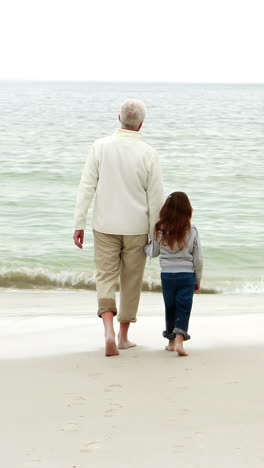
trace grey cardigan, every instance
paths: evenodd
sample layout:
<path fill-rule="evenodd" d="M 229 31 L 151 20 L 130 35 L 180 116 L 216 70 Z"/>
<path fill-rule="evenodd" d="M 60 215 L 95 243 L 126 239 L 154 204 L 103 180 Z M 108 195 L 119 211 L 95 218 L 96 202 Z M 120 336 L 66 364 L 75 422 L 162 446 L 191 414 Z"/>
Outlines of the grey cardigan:
<path fill-rule="evenodd" d="M 203 260 L 202 250 L 198 231 L 196 227 L 192 226 L 191 230 L 186 239 L 185 247 L 180 251 L 176 242 L 175 245 L 173 249 L 172 249 L 167 246 L 160 243 L 159 239 L 154 239 L 145 246 L 145 251 L 148 256 L 153 257 L 160 256 L 160 261 L 161 271 L 165 273 L 179 273 L 188 272 L 195 273 L 196 284 L 200 286 L 202 276 Z"/>

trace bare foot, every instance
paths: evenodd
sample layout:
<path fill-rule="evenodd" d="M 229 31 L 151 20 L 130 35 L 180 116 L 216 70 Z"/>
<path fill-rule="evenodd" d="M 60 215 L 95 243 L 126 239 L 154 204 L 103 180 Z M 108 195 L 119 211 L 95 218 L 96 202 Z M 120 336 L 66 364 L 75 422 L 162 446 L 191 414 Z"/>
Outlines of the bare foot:
<path fill-rule="evenodd" d="M 179 356 L 188 356 L 188 353 L 184 350 L 182 341 L 177 341 L 176 339 L 175 351 L 178 352 Z"/>
<path fill-rule="evenodd" d="M 135 347 L 137 345 L 134 343 L 129 341 L 128 338 L 128 331 L 130 324 L 130 322 L 121 322 L 120 325 L 120 330 L 118 336 L 118 348 L 121 349 L 127 349 L 131 347 Z"/>
<path fill-rule="evenodd" d="M 169 344 L 165 347 L 166 350 L 171 351 L 175 351 L 175 339 L 171 340 L 169 340 Z"/>
<path fill-rule="evenodd" d="M 121 349 L 127 349 L 131 347 L 135 347 L 136 345 L 135 343 L 131 342 L 128 340 L 119 340 L 118 344 L 118 348 Z"/>
<path fill-rule="evenodd" d="M 114 335 L 108 335 L 110 336 L 106 336 L 105 343 L 106 343 L 105 352 L 105 356 L 110 357 L 110 356 L 119 355 L 119 352 L 117 348 Z"/>

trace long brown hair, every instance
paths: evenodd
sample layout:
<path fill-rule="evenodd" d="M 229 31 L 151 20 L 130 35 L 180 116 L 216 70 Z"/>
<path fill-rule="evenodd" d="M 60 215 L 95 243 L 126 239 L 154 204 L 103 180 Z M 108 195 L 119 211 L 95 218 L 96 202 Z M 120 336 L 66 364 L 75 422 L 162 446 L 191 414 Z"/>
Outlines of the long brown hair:
<path fill-rule="evenodd" d="M 183 192 L 172 192 L 167 199 L 160 212 L 160 220 L 156 223 L 154 233 L 155 238 L 161 235 L 161 243 L 169 246 L 172 250 L 176 240 L 180 250 L 184 249 L 186 236 L 191 229 L 192 206 L 187 195 Z"/>

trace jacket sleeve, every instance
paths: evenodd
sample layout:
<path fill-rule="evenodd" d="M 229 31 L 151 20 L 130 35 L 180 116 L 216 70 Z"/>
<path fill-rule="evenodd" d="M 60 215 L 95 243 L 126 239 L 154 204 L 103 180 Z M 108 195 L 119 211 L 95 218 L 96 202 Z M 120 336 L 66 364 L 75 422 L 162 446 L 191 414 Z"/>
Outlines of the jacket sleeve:
<path fill-rule="evenodd" d="M 201 244 L 199 234 L 196 228 L 195 227 L 196 232 L 195 239 L 194 237 L 193 253 L 193 257 L 194 271 L 196 280 L 196 284 L 200 286 L 201 278 L 202 278 L 203 264 L 203 256 Z"/>
<path fill-rule="evenodd" d="M 155 239 L 152 239 L 145 247 L 144 249 L 146 254 L 151 258 L 156 257 L 160 254 L 160 246 L 159 242 Z"/>
<path fill-rule="evenodd" d="M 85 165 L 82 172 L 75 208 L 74 225 L 74 230 L 81 230 L 85 229 L 86 225 L 87 217 L 88 210 L 92 202 L 93 197 L 97 187 L 99 176 L 99 172 L 98 167 L 95 156 L 95 150 L 93 145 L 90 151 Z"/>
<path fill-rule="evenodd" d="M 154 150 L 152 161 L 148 178 L 147 189 L 148 215 L 149 213 L 149 235 L 152 240 L 153 236 L 154 230 L 155 225 L 159 218 L 159 213 L 163 204 L 163 187 L 161 170 L 160 165 L 159 158 L 156 152 Z"/>

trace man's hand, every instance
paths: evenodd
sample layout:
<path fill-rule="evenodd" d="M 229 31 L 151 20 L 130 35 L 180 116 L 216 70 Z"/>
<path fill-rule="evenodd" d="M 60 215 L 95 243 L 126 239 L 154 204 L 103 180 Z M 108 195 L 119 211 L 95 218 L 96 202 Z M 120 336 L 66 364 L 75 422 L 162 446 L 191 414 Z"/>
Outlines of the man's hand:
<path fill-rule="evenodd" d="M 200 290 L 200 286 L 196 284 L 195 285 L 194 291 L 197 292 Z"/>
<path fill-rule="evenodd" d="M 83 248 L 84 236 L 84 230 L 75 230 L 73 237 L 75 245 L 79 248 L 81 249 Z"/>

